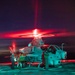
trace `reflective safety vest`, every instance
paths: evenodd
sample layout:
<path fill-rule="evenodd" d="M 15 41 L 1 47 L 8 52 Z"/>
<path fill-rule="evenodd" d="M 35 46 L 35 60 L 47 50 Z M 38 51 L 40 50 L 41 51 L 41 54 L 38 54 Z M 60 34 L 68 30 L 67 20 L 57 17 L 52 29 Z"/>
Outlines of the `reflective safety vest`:
<path fill-rule="evenodd" d="M 25 56 L 20 55 L 22 56 L 19 57 L 19 61 L 25 61 Z"/>

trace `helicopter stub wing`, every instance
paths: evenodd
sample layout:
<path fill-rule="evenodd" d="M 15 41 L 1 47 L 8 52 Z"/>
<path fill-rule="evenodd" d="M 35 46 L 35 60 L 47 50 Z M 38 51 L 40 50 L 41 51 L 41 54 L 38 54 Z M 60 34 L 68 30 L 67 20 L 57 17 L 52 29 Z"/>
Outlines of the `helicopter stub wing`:
<path fill-rule="evenodd" d="M 25 53 L 26 54 L 31 53 L 32 47 L 33 46 L 29 47 L 26 47 L 19 49 L 19 52 Z"/>

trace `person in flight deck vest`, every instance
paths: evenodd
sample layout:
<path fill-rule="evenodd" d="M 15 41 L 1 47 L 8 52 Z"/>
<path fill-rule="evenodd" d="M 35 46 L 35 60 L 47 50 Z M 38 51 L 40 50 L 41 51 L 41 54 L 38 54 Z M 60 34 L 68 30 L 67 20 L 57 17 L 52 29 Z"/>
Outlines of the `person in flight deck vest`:
<path fill-rule="evenodd" d="M 49 53 L 50 52 L 46 51 L 44 53 L 44 57 L 45 69 L 48 69 L 49 67 L 49 62 L 48 64 L 49 59 L 48 61 Z"/>
<path fill-rule="evenodd" d="M 24 65 L 25 59 L 25 55 L 24 57 L 23 53 L 20 53 L 18 59 L 17 60 L 18 62 L 17 67 L 19 67 L 20 65 L 21 69 Z"/>

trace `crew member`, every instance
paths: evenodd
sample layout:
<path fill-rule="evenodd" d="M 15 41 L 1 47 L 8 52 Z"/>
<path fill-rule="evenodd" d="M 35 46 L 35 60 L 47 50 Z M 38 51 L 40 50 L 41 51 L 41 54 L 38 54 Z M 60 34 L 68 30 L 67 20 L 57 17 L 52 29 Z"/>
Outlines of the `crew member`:
<path fill-rule="evenodd" d="M 48 64 L 49 59 L 48 61 L 49 53 L 50 52 L 46 51 L 44 53 L 44 57 L 45 69 L 48 69 L 49 67 L 49 62 Z"/>
<path fill-rule="evenodd" d="M 21 54 L 20 52 L 18 59 L 17 60 L 18 62 L 17 67 L 19 67 L 20 65 L 21 68 L 24 67 L 25 57 L 22 52 Z"/>

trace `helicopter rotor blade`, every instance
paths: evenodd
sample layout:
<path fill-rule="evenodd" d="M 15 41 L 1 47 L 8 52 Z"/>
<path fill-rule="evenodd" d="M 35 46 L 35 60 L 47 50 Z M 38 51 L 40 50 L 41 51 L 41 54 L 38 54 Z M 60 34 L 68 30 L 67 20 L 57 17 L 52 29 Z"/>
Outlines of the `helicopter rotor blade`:
<path fill-rule="evenodd" d="M 50 30 L 38 30 L 38 32 L 39 33 L 35 34 L 41 37 L 64 37 L 75 36 L 75 32 L 71 32 L 63 30 L 52 30 L 48 29 Z M 34 37 L 33 30 L 24 31 L 26 30 L 22 31 L 12 32 L 3 33 L 0 33 L 0 38 L 33 38 Z"/>

